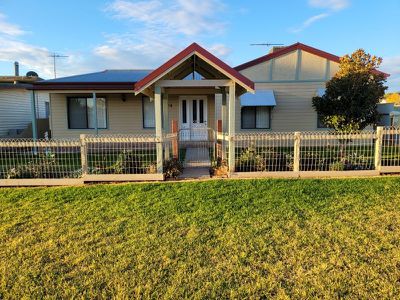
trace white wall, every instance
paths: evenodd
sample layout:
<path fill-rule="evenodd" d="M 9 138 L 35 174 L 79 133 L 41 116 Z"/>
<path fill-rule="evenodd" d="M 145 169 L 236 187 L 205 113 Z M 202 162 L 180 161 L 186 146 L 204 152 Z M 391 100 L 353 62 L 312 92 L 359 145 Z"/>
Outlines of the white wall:
<path fill-rule="evenodd" d="M 31 92 L 24 89 L 0 89 L 0 137 L 7 137 L 10 129 L 26 129 L 31 122 L 31 107 L 30 94 Z M 36 94 L 37 118 L 45 118 L 45 102 L 50 100 L 48 93 L 41 92 Z"/>

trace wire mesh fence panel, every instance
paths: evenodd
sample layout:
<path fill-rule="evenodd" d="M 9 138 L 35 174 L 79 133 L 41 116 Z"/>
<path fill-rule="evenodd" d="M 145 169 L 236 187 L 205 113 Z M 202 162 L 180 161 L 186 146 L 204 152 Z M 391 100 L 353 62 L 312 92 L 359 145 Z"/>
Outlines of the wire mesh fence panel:
<path fill-rule="evenodd" d="M 382 160 L 381 162 L 382 166 L 400 166 L 400 128 L 396 128 L 385 128 L 383 132 L 382 147 Z"/>
<path fill-rule="evenodd" d="M 234 136 L 235 146 L 235 171 L 240 172 L 262 172 L 293 171 L 294 140 L 294 133 L 264 133 L 260 134 L 254 133 L 250 133 L 246 134 L 238 134 Z"/>
<path fill-rule="evenodd" d="M 85 136 L 85 141 L 87 156 L 88 174 L 152 174 L 157 173 L 157 143 L 160 141 L 152 135 L 117 135 L 107 136 Z"/>
<path fill-rule="evenodd" d="M 20 139 L 0 139 L 0 179 L 32 179 L 36 178 L 43 179 L 74 178 L 78 178 L 82 176 L 80 149 L 80 144 L 79 140 L 46 140 Z"/>
<path fill-rule="evenodd" d="M 333 132 L 309 132 L 301 133 L 300 156 L 300 171 L 335 171 L 358 170 L 374 170 L 375 140 L 376 136 L 375 132 L 369 131 L 364 131 L 356 133 L 344 134 Z"/>

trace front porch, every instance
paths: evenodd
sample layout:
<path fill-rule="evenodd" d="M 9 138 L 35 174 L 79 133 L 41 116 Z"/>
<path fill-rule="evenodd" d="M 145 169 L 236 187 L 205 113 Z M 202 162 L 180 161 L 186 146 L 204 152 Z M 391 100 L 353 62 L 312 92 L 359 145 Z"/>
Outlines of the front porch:
<path fill-rule="evenodd" d="M 216 141 L 216 135 L 215 130 L 217 126 L 215 119 L 209 119 L 208 110 L 209 102 L 206 95 L 218 95 L 221 99 L 221 122 L 219 130 L 227 133 L 228 137 L 232 137 L 235 133 L 236 117 L 236 97 L 246 92 L 254 92 L 254 83 L 196 44 L 193 44 L 187 48 L 135 84 L 135 94 L 143 94 L 154 100 L 155 112 L 155 131 L 156 137 L 162 139 L 163 133 L 170 130 L 162 120 L 169 120 L 168 110 L 162 109 L 169 106 L 170 95 L 178 95 L 179 111 L 173 120 L 178 121 L 176 131 L 179 135 L 180 147 L 190 154 L 190 160 L 183 160 L 187 165 L 196 167 L 196 161 L 198 166 L 202 167 L 208 163 L 205 159 L 207 152 L 212 152 Z M 228 138 L 229 150 L 229 167 L 234 169 L 234 144 Z M 157 150 L 157 169 L 162 170 L 163 150 L 160 146 Z M 198 154 L 198 159 L 194 158 Z"/>

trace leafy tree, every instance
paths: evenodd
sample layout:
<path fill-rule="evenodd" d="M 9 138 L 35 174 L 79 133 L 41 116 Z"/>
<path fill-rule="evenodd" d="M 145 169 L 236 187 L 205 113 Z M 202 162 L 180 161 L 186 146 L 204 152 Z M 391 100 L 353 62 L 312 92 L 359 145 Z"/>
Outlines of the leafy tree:
<path fill-rule="evenodd" d="M 379 117 L 377 110 L 377 105 L 382 97 L 387 88 L 384 84 L 386 79 L 384 75 L 376 71 L 382 61 L 380 57 L 373 56 L 360 49 L 350 55 L 346 55 L 340 59 L 339 70 L 331 80 L 327 82 L 325 94 L 321 97 L 318 96 L 313 98 L 313 106 L 316 110 L 323 121 L 327 126 L 341 132 L 350 132 L 364 129 L 368 125 L 374 124 L 378 121 Z"/>
<path fill-rule="evenodd" d="M 400 93 L 389 93 L 385 95 L 386 102 L 389 103 L 395 103 L 400 104 Z"/>

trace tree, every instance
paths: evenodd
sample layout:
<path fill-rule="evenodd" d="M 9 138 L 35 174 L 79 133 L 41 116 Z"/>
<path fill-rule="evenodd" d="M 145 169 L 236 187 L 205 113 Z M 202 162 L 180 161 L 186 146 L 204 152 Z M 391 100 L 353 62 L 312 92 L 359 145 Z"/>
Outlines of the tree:
<path fill-rule="evenodd" d="M 339 70 L 331 80 L 327 82 L 325 94 L 321 97 L 318 96 L 313 98 L 313 105 L 323 122 L 329 127 L 341 132 L 350 132 L 364 129 L 368 125 L 376 124 L 379 119 L 379 115 L 377 111 L 377 104 L 384 95 L 387 88 L 384 84 L 386 80 L 384 75 L 376 71 L 382 61 L 380 57 L 373 56 L 360 49 L 350 55 L 346 55 L 340 59 Z"/>
<path fill-rule="evenodd" d="M 389 93 L 385 95 L 385 98 L 387 103 L 391 103 L 400 104 L 400 93 Z"/>

